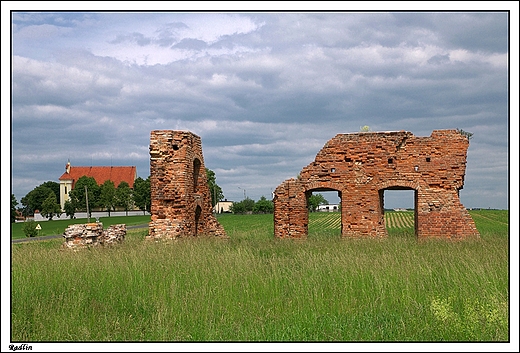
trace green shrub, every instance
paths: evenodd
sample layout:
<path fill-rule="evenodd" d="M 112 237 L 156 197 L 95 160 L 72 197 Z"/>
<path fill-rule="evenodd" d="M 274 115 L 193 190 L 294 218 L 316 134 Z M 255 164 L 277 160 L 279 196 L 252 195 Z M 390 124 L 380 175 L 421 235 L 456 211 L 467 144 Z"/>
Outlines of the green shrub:
<path fill-rule="evenodd" d="M 23 226 L 22 229 L 26 237 L 34 237 L 38 234 L 38 230 L 36 228 L 36 222 L 33 220 L 28 220 L 26 221 L 25 221 Z"/>

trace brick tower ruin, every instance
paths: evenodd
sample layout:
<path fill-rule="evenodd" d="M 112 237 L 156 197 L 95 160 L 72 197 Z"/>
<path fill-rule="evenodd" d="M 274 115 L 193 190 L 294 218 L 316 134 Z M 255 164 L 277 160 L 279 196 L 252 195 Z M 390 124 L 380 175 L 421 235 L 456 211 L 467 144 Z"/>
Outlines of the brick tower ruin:
<path fill-rule="evenodd" d="M 226 238 L 226 233 L 212 212 L 211 197 L 206 175 L 202 151 L 201 138 L 190 131 L 156 130 L 151 132 L 150 145 L 150 174 L 151 196 L 151 218 L 148 239 L 168 239 L 191 236 L 215 236 Z"/>
<path fill-rule="evenodd" d="M 337 191 L 341 201 L 341 237 L 386 237 L 387 233 L 384 221 L 384 190 L 414 190 L 415 216 L 415 233 L 417 238 L 430 237 L 463 238 L 470 236 L 479 236 L 473 220 L 459 199 L 459 190 L 463 188 L 469 139 L 457 130 L 434 130 L 430 137 L 415 137 L 412 133 L 404 131 L 392 132 L 364 132 L 337 135 L 326 143 L 316 156 L 315 160 L 301 171 L 297 179 L 288 179 L 276 188 L 274 195 L 274 229 L 275 237 L 284 238 L 305 238 L 308 233 L 308 199 L 313 191 Z"/>

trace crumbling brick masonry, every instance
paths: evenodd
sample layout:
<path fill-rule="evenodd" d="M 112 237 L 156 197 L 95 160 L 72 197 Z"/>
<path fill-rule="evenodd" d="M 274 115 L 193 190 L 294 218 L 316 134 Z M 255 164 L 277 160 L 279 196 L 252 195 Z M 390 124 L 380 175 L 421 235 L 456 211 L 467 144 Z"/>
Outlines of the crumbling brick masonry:
<path fill-rule="evenodd" d="M 205 235 L 226 238 L 226 234 L 222 226 L 218 222 L 212 212 L 210 192 L 207 181 L 200 137 L 188 131 L 156 130 L 151 132 L 150 143 L 150 174 L 151 196 L 151 218 L 148 239 L 170 239 L 180 237 Z"/>
<path fill-rule="evenodd" d="M 110 226 L 105 230 L 103 230 L 103 224 L 97 222 L 95 223 L 77 224 L 69 225 L 65 230 L 63 236 L 65 239 L 63 246 L 65 248 L 75 248 L 88 246 L 105 245 L 111 244 L 123 241 L 126 235 L 126 224 L 118 224 Z"/>
<path fill-rule="evenodd" d="M 303 168 L 297 179 L 293 178 L 285 181 L 276 188 L 274 195 L 274 229 L 275 237 L 284 238 L 299 238 L 306 237 L 308 233 L 308 197 L 315 191 L 337 191 L 341 201 L 341 237 L 383 237 L 387 235 L 384 219 L 384 205 L 383 200 L 384 190 L 415 190 L 415 233 L 418 238 L 433 237 L 462 238 L 479 234 L 471 217 L 459 199 L 459 190 L 463 188 L 469 139 L 457 130 L 434 130 L 430 137 L 415 137 L 412 133 L 404 131 L 392 132 L 370 132 L 339 134 L 327 142 L 316 156 L 315 161 Z"/>

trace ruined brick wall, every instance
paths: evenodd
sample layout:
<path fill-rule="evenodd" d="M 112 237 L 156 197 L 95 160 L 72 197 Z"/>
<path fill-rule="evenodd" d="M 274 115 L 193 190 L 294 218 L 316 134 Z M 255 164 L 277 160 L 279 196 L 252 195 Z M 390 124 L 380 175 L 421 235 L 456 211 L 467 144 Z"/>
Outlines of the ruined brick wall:
<path fill-rule="evenodd" d="M 337 191 L 341 201 L 342 228 L 341 232 L 343 237 L 383 237 L 387 235 L 384 219 L 383 198 L 385 190 L 415 190 L 415 231 L 417 237 L 441 237 L 460 238 L 479 235 L 471 217 L 459 199 L 459 190 L 463 188 L 466 164 L 466 155 L 469 144 L 468 138 L 462 135 L 456 130 L 436 130 L 428 137 L 417 137 L 407 131 L 391 132 L 368 132 L 337 135 L 326 143 L 316 156 L 315 161 L 303 168 L 297 179 L 285 180 L 274 192 L 274 235 L 281 238 L 290 237 L 299 238 L 307 236 L 308 224 L 307 200 L 313 191 Z"/>
<path fill-rule="evenodd" d="M 124 241 L 126 234 L 126 224 L 118 224 L 110 226 L 105 230 L 103 228 L 103 224 L 99 222 L 95 223 L 77 224 L 69 225 L 65 230 L 63 236 L 65 239 L 63 246 L 65 248 L 76 248 L 88 246 L 106 245 Z"/>
<path fill-rule="evenodd" d="M 151 221 L 149 225 L 149 239 L 163 238 L 168 239 L 186 236 L 211 235 L 215 236 L 226 237 L 224 229 L 218 222 L 212 212 L 211 197 L 207 181 L 200 137 L 188 131 L 160 130 L 151 131 L 150 144 L 150 174 L 151 196 Z"/>

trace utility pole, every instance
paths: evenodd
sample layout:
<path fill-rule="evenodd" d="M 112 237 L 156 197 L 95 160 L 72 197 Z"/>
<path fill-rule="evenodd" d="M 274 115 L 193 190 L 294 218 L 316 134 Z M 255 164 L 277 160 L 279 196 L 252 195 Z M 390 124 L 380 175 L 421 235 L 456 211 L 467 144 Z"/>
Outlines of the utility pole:
<path fill-rule="evenodd" d="M 89 209 L 88 196 L 87 186 L 85 184 L 85 191 L 86 201 L 86 205 L 87 215 L 88 223 L 90 223 Z"/>
<path fill-rule="evenodd" d="M 242 187 L 238 187 L 238 188 L 243 190 L 244 192 L 244 201 L 246 198 L 246 190 L 241 188 Z"/>
<path fill-rule="evenodd" d="M 219 213 L 217 211 L 217 206 L 216 189 L 216 182 L 213 188 L 214 204 L 214 210 L 215 214 Z"/>

